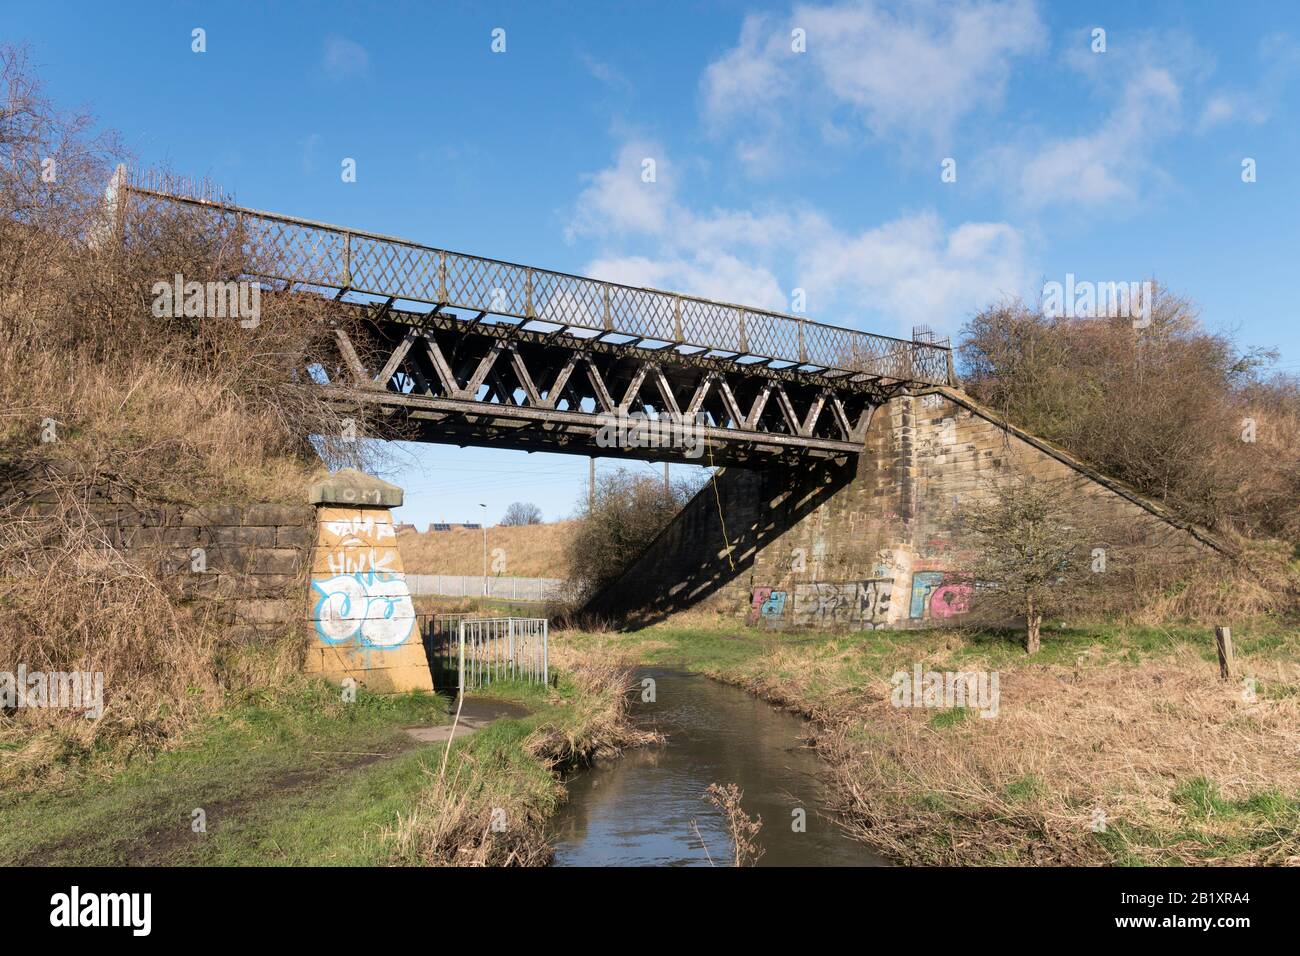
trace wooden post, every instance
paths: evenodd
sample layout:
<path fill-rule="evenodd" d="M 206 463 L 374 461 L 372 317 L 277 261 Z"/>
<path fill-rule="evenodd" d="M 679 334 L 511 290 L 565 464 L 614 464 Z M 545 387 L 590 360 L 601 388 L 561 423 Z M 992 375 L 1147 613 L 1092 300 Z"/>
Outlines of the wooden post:
<path fill-rule="evenodd" d="M 1216 626 L 1215 631 L 1215 639 L 1219 662 L 1221 679 L 1225 681 L 1231 680 L 1234 663 L 1234 654 L 1231 636 L 1230 628 L 1225 626 Z"/>

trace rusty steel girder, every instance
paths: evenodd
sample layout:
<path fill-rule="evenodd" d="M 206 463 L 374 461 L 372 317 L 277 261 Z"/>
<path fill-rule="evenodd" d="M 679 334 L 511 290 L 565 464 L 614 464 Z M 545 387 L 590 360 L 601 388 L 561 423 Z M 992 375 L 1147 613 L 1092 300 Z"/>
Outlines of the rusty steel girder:
<path fill-rule="evenodd" d="M 339 303 L 339 309 L 354 310 L 349 332 L 335 328 L 339 360 L 321 383 L 343 402 L 373 405 L 406 423 L 405 433 L 417 440 L 662 461 L 758 466 L 767 462 L 849 457 L 859 454 L 873 410 L 903 388 L 902 384 L 847 380 L 844 376 L 799 374 L 758 363 L 745 364 L 568 334 L 542 333 L 502 324 L 474 323 L 453 315 L 404 312 L 392 308 Z M 631 430 L 630 441 L 610 443 L 609 437 Z"/>
<path fill-rule="evenodd" d="M 943 343 L 904 340 L 825 325 L 788 315 L 454 253 L 398 239 L 127 183 L 123 188 L 122 215 L 136 218 L 179 214 L 193 219 L 241 251 L 244 275 L 279 293 L 324 295 L 361 320 L 363 342 L 353 342 L 341 326 L 335 330 L 340 362 L 319 382 L 334 398 L 375 406 L 420 440 L 658 460 L 689 460 L 680 447 L 602 444 L 610 423 L 631 419 L 652 423 L 630 434 L 699 439 L 707 454 L 699 464 L 745 464 L 858 455 L 873 409 L 910 386 L 950 383 L 952 351 Z"/>

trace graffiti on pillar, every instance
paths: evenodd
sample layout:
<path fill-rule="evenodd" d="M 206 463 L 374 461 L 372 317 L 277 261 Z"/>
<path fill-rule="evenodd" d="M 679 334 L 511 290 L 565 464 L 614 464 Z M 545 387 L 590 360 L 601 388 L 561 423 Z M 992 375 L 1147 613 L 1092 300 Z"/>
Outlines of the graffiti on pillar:
<path fill-rule="evenodd" d="M 966 613 L 969 609 L 972 590 L 969 585 L 957 583 L 950 583 L 942 585 L 933 592 L 930 599 L 930 615 L 932 619 L 944 619 L 957 615 Z"/>
<path fill-rule="evenodd" d="M 916 571 L 913 576 L 909 617 L 915 620 L 943 620 L 969 611 L 972 588 L 967 584 L 945 580 L 946 574 L 941 571 Z"/>
<path fill-rule="evenodd" d="M 917 571 L 913 574 L 909 617 L 913 619 L 923 619 L 926 615 L 932 593 L 942 585 L 944 574 L 939 571 Z"/>
<path fill-rule="evenodd" d="M 893 584 L 892 579 L 879 578 L 849 582 L 815 582 L 796 585 L 794 596 L 794 617 L 797 623 L 818 626 L 840 625 L 870 628 L 883 627 L 887 623 Z"/>
<path fill-rule="evenodd" d="M 852 601 L 856 594 L 856 583 L 841 583 L 814 582 L 796 584 L 794 614 L 797 623 L 823 626 L 834 623 L 847 623 Z"/>
<path fill-rule="evenodd" d="M 371 570 L 312 580 L 312 588 L 321 595 L 314 615 L 318 634 L 325 643 L 337 644 L 355 640 L 365 647 L 383 649 L 399 646 L 410 637 L 415 623 L 414 607 L 404 575 L 378 572 Z"/>
<path fill-rule="evenodd" d="M 858 592 L 860 621 L 863 625 L 873 628 L 882 627 L 887 623 L 893 586 L 893 578 L 876 578 L 860 582 Z"/>
<path fill-rule="evenodd" d="M 396 533 L 387 510 L 328 508 L 319 514 L 319 538 L 311 583 L 314 600 L 312 619 L 321 642 L 334 646 L 352 642 L 365 649 L 386 650 L 404 645 L 415 631 L 415 611 L 396 545 Z"/>

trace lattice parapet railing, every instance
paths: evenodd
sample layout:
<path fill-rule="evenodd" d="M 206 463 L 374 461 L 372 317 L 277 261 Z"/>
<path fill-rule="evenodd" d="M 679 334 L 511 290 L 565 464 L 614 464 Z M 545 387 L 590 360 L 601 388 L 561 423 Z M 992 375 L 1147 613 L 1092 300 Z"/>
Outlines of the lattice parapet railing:
<path fill-rule="evenodd" d="M 793 316 L 656 290 L 644 289 L 423 246 L 409 241 L 136 186 L 127 186 L 127 215 L 137 222 L 150 216 L 183 214 L 211 218 L 211 227 L 234 235 L 252 274 L 291 283 L 342 290 L 600 332 L 614 333 L 673 345 L 894 380 L 935 385 L 950 384 L 950 350 L 942 345 L 904 340 L 817 323 Z"/>

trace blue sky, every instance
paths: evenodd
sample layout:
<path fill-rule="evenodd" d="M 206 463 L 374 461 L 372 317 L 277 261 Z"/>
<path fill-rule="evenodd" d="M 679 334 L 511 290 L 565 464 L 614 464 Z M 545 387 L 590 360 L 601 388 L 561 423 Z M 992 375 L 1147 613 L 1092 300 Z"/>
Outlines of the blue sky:
<path fill-rule="evenodd" d="M 1300 373 L 1300 326 L 1293 289 L 1300 202 L 1294 179 L 1300 143 L 1300 6 L 1274 2 L 1050 4 L 1011 0 L 900 4 L 868 0 L 838 3 L 494 3 L 136 4 L 0 4 L 0 40 L 27 41 L 53 95 L 65 105 L 84 105 L 121 134 L 140 163 L 213 178 L 244 204 L 411 238 L 451 249 L 787 310 L 792 288 L 806 290 L 808 314 L 821 320 L 900 336 L 920 322 L 951 333 L 974 311 L 1007 294 L 1035 298 L 1045 281 L 1157 279 L 1198 303 L 1207 326 L 1233 332 L 1241 344 L 1280 347 L 1283 367 Z M 409 490 L 403 521 L 477 520 L 483 508 L 494 522 L 513 499 L 534 500 L 551 519 L 571 512 L 584 491 L 585 458 L 402 445 L 387 475 Z M 343 159 L 356 159 L 357 182 L 341 181 Z M 207 52 L 191 51 L 194 28 L 206 30 Z M 955 159 L 956 182 L 941 181 L 941 163 Z M 1255 160 L 1256 182 L 1241 181 L 1245 158 Z M 490 49 L 495 28 L 505 30 L 505 53 Z M 655 160 L 655 183 L 641 181 L 645 159 Z M 1105 29 L 1106 52 L 1092 52 L 1096 28 Z M 794 30 L 803 30 L 805 52 L 791 49 Z"/>

